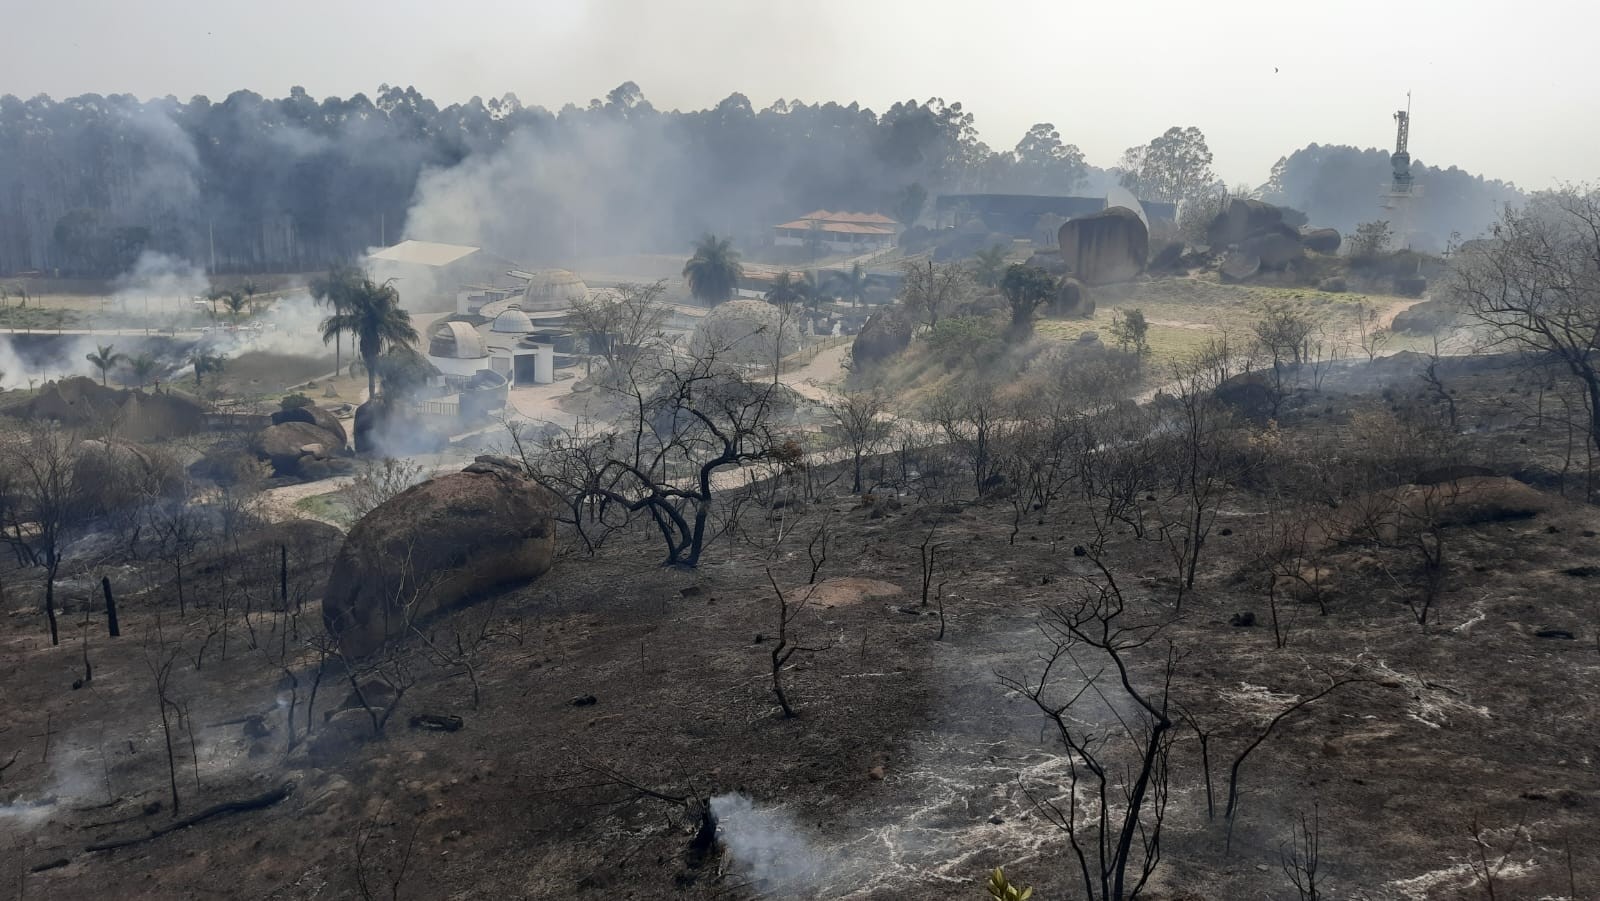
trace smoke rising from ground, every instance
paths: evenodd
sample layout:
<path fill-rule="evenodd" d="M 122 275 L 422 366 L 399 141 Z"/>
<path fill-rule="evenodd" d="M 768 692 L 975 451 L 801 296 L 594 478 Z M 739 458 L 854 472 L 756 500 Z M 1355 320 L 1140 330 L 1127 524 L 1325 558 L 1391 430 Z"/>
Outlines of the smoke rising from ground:
<path fill-rule="evenodd" d="M 829 874 L 828 858 L 812 846 L 799 823 L 782 811 L 772 807 L 760 807 L 741 794 L 724 794 L 711 799 L 711 809 L 718 822 L 719 836 L 738 867 L 747 871 L 764 892 L 793 892 L 819 883 Z"/>

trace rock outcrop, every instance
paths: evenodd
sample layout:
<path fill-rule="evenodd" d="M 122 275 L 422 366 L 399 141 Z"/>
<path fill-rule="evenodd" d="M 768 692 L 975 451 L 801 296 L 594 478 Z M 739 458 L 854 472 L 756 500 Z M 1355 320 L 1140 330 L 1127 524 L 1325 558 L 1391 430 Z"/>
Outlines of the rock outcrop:
<path fill-rule="evenodd" d="M 251 449 L 257 457 L 270 463 L 275 475 L 292 478 L 303 478 L 315 474 L 306 472 L 306 464 L 327 459 L 344 446 L 340 436 L 311 423 L 292 421 L 270 426 L 255 435 L 251 443 Z"/>
<path fill-rule="evenodd" d="M 1280 270 L 1304 258 L 1305 253 L 1297 235 L 1277 231 L 1250 238 L 1241 247 L 1248 253 L 1254 254 L 1260 261 L 1260 267 L 1264 269 Z"/>
<path fill-rule="evenodd" d="M 427 616 L 460 605 L 489 590 L 530 581 L 548 571 L 554 558 L 556 497 L 522 475 L 514 463 L 502 458 L 480 457 L 466 469 L 418 484 L 377 507 L 351 529 L 334 563 L 324 596 L 324 624 L 346 656 L 359 657 L 371 654 Z"/>
<path fill-rule="evenodd" d="M 1301 230 L 1301 243 L 1307 250 L 1323 254 L 1332 255 L 1337 253 L 1342 243 L 1342 236 L 1338 230 L 1331 228 L 1312 228 Z"/>
<path fill-rule="evenodd" d="M 1092 319 L 1096 308 L 1095 302 L 1083 284 L 1076 278 L 1068 277 L 1062 279 L 1058 287 L 1053 310 L 1057 316 Z"/>
<path fill-rule="evenodd" d="M 359 455 L 378 454 L 412 454 L 437 452 L 448 445 L 448 437 L 420 421 L 408 408 L 406 404 L 392 401 L 381 394 L 376 398 L 365 402 L 356 409 L 353 424 L 354 451 Z"/>
<path fill-rule="evenodd" d="M 299 422 L 314 425 L 337 436 L 337 445 L 329 450 L 342 450 L 348 442 L 348 436 L 341 422 L 332 412 L 314 405 L 309 405 L 277 411 L 271 415 L 271 422 L 276 425 L 292 422 Z"/>
<path fill-rule="evenodd" d="M 1391 322 L 1391 328 L 1395 333 L 1414 335 L 1426 335 L 1454 327 L 1459 324 L 1461 313 L 1454 305 L 1443 299 L 1422 301 L 1396 314 Z"/>
<path fill-rule="evenodd" d="M 1224 283 L 1244 281 L 1254 276 L 1260 271 L 1262 263 L 1261 258 L 1257 254 L 1244 250 L 1235 250 L 1229 252 L 1224 258 L 1219 268 L 1219 275 Z"/>
<path fill-rule="evenodd" d="M 76 376 L 46 383 L 34 397 L 5 408 L 5 414 L 22 419 L 45 419 L 59 422 L 68 427 L 107 427 L 126 441 L 157 441 L 198 432 L 204 428 L 204 408 L 193 398 L 167 389 L 151 392 L 141 390 L 108 388 L 86 377 Z"/>
<path fill-rule="evenodd" d="M 1109 284 L 1131 280 L 1143 271 L 1149 252 L 1149 231 L 1135 212 L 1122 207 L 1112 207 L 1098 213 L 1073 219 L 1062 225 L 1058 233 L 1058 241 L 1062 257 L 1069 271 L 1085 284 L 1092 286 Z"/>

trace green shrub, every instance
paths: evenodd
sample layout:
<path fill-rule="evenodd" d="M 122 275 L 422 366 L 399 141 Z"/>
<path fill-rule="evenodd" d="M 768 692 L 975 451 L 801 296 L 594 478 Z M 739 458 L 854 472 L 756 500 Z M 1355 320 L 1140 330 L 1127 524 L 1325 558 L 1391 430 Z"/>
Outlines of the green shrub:
<path fill-rule="evenodd" d="M 974 316 L 945 317 L 931 330 L 926 339 L 931 350 L 946 366 L 953 366 L 965 360 L 980 362 L 990 360 L 1002 351 L 1001 332 L 994 318 Z"/>
<path fill-rule="evenodd" d="M 284 411 L 312 406 L 316 403 L 310 398 L 303 394 L 299 393 L 292 393 L 282 398 L 280 402 L 281 407 Z"/>

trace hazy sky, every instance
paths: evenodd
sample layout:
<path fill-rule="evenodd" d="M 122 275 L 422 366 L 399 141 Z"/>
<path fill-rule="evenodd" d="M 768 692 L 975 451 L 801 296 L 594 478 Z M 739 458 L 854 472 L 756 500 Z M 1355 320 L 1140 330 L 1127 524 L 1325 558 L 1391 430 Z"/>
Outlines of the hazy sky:
<path fill-rule="evenodd" d="M 380 83 L 411 84 L 441 104 L 514 92 L 527 104 L 581 103 L 631 79 L 658 108 L 699 108 L 739 90 L 759 108 L 776 99 L 857 101 L 879 111 L 900 99 L 962 101 L 991 147 L 1009 149 L 1034 122 L 1051 121 L 1098 166 L 1175 124 L 1199 126 L 1208 136 L 1219 174 L 1230 182 L 1260 183 L 1276 158 L 1310 142 L 1390 147 L 1394 112 L 1413 91 L 1413 156 L 1534 187 L 1600 178 L 1600 75 L 1593 42 L 1600 12 L 1593 0 L 1523 0 L 1517 3 L 1275 0 L 1060 2 L 1055 3 L 846 0 L 715 2 L 550 2 L 291 0 L 0 0 L 10 36 L 0 57 L 0 92 L 65 96 L 86 92 L 221 97 L 240 87 L 277 97 L 298 83 L 317 97 L 374 90 Z"/>

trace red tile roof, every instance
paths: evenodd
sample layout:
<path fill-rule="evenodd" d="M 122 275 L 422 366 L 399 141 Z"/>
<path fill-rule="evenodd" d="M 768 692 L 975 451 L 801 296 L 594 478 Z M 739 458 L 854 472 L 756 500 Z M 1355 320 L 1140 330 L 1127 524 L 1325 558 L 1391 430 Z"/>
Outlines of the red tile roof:
<path fill-rule="evenodd" d="M 886 225 L 891 227 L 897 225 L 897 221 L 878 213 L 840 212 L 832 212 L 825 210 L 817 210 L 800 217 L 798 221 L 811 221 Z"/>
<path fill-rule="evenodd" d="M 845 234 L 894 235 L 895 230 L 893 225 L 868 224 L 846 221 L 821 220 L 808 217 L 774 226 L 781 229 L 809 230 L 814 226 L 822 232 Z"/>

